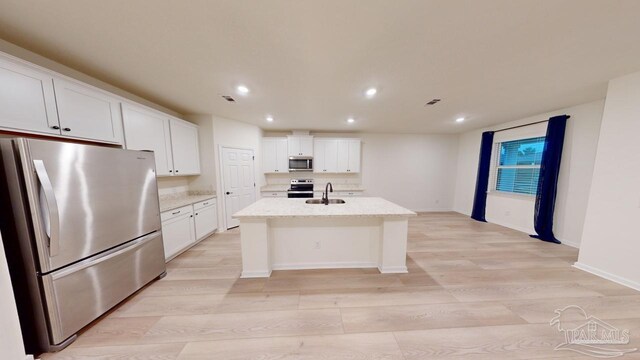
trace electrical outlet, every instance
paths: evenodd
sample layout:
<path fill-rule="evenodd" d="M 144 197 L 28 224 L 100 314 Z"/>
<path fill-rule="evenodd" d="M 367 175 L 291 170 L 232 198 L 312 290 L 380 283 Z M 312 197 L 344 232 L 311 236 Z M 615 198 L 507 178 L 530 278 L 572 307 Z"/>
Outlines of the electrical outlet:
<path fill-rule="evenodd" d="M 319 249 L 321 248 L 321 244 L 320 241 L 316 241 L 315 244 L 315 249 Z"/>

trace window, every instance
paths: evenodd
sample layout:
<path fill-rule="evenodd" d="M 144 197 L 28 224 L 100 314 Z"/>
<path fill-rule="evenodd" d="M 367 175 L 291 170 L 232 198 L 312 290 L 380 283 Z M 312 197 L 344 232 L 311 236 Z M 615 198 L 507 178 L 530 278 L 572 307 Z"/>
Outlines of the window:
<path fill-rule="evenodd" d="M 498 151 L 496 164 L 495 189 L 497 191 L 529 195 L 536 195 L 541 162 L 545 141 L 545 137 L 537 137 L 499 143 L 495 146 Z"/>

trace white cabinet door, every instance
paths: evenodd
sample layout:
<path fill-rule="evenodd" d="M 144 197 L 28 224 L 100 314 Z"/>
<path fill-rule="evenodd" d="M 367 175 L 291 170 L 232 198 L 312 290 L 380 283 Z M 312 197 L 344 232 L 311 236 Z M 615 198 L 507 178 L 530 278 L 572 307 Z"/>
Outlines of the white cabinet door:
<path fill-rule="evenodd" d="M 200 174 L 200 163 L 198 139 L 198 126 L 180 120 L 170 119 L 171 142 L 171 146 L 173 157 L 174 175 L 195 175 Z"/>
<path fill-rule="evenodd" d="M 154 152 L 157 176 L 168 176 L 173 174 L 173 163 L 171 151 L 171 142 L 169 124 L 169 119 L 157 113 L 127 104 L 122 104 L 123 119 L 126 148 L 134 150 L 145 150 Z"/>
<path fill-rule="evenodd" d="M 195 222 L 195 228 L 196 240 L 200 240 L 211 233 L 217 229 L 217 211 L 216 206 L 212 205 L 196 210 L 194 216 Z"/>
<path fill-rule="evenodd" d="M 53 80 L 51 76 L 26 66 L 17 64 L 0 58 L 0 127 L 10 130 L 20 130 L 24 131 L 60 135 L 60 131 L 53 86 Z"/>
<path fill-rule="evenodd" d="M 347 172 L 351 172 L 358 173 L 360 172 L 361 156 L 361 140 L 348 140 L 348 150 L 349 156 Z"/>
<path fill-rule="evenodd" d="M 272 192 L 261 192 L 261 195 L 264 199 L 264 197 L 280 197 L 285 198 L 288 196 L 287 192 L 281 191 L 276 191 Z"/>
<path fill-rule="evenodd" d="M 300 148 L 301 156 L 313 157 L 313 137 L 311 136 L 301 136 L 300 139 Z"/>
<path fill-rule="evenodd" d="M 288 143 L 288 156 L 299 156 L 310 157 L 314 156 L 314 151 L 313 147 L 314 145 L 313 136 L 304 136 L 296 135 L 287 137 Z"/>
<path fill-rule="evenodd" d="M 54 86 L 60 125 L 62 135 L 77 138 L 117 143 L 122 143 L 121 130 L 121 117 L 119 107 L 119 101 L 115 98 L 101 92 L 79 84 L 61 79 L 54 78 Z"/>
<path fill-rule="evenodd" d="M 288 143 L 286 138 L 281 138 L 276 141 L 276 172 L 281 173 L 289 173 L 288 148 Z"/>
<path fill-rule="evenodd" d="M 278 172 L 277 159 L 277 141 L 272 138 L 263 138 L 262 147 L 262 169 L 264 173 L 274 173 Z"/>
<path fill-rule="evenodd" d="M 314 172 L 323 173 L 333 173 L 337 172 L 338 166 L 338 140 L 334 139 L 317 139 L 314 141 L 315 145 Z"/>
<path fill-rule="evenodd" d="M 314 145 L 315 155 L 313 161 L 313 173 L 319 173 L 326 172 L 325 163 L 326 162 L 325 157 L 325 153 L 326 141 L 317 139 L 314 141 Z"/>
<path fill-rule="evenodd" d="M 169 259 L 196 241 L 193 214 L 191 213 L 187 213 L 162 222 L 162 229 L 165 255 L 165 259 Z"/>
<path fill-rule="evenodd" d="M 337 172 L 344 173 L 356 173 L 360 172 L 360 139 L 338 139 L 338 153 Z"/>
<path fill-rule="evenodd" d="M 301 156 L 300 141 L 300 137 L 296 136 L 289 136 L 287 137 L 288 143 L 288 155 L 291 156 Z"/>

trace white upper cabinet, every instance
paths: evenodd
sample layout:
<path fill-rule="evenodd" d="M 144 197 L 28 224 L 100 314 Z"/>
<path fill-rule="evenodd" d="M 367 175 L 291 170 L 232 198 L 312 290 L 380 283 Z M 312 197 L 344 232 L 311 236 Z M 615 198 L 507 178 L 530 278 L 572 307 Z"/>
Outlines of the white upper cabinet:
<path fill-rule="evenodd" d="M 14 63 L 0 58 L 0 127 L 9 130 L 51 134 L 60 135 L 60 131 L 54 93 L 52 76 L 23 65 Z"/>
<path fill-rule="evenodd" d="M 338 172 L 338 139 L 314 139 L 314 151 L 314 172 L 319 173 L 334 173 Z"/>
<path fill-rule="evenodd" d="M 59 125 L 62 135 L 77 138 L 116 143 L 122 143 L 121 128 L 122 121 L 120 112 L 118 99 L 96 90 L 73 82 L 56 78 L 53 80 L 59 118 Z"/>
<path fill-rule="evenodd" d="M 297 135 L 287 136 L 288 142 L 288 156 L 297 156 L 310 157 L 314 156 L 314 145 L 313 136 Z"/>
<path fill-rule="evenodd" d="M 360 172 L 360 165 L 361 141 L 358 139 L 338 139 L 338 157 L 337 172 L 344 173 L 356 173 Z"/>
<path fill-rule="evenodd" d="M 200 164 L 198 138 L 198 127 L 190 123 L 172 118 L 170 121 L 171 145 L 173 156 L 174 175 L 195 175 L 200 174 Z"/>
<path fill-rule="evenodd" d="M 157 176 L 166 176 L 173 175 L 173 161 L 171 151 L 171 141 L 169 123 L 169 119 L 161 114 L 128 104 L 122 104 L 123 119 L 126 147 L 128 149 L 153 151 L 155 158 Z"/>
<path fill-rule="evenodd" d="M 263 138 L 262 155 L 263 173 L 288 173 L 288 143 L 287 138 L 274 138 Z"/>

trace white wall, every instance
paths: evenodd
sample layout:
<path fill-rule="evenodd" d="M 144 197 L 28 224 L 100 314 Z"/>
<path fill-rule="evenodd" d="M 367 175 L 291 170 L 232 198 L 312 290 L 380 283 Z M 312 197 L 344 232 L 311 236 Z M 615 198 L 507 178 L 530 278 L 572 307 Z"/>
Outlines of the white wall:
<path fill-rule="evenodd" d="M 291 178 L 302 177 L 315 179 L 317 189 L 329 181 L 335 184 L 360 184 L 364 187 L 366 196 L 382 197 L 414 211 L 451 211 L 453 207 L 454 186 L 458 146 L 458 135 L 392 134 L 352 133 L 319 133 L 315 132 L 311 134 L 316 137 L 337 137 L 360 138 L 362 142 L 361 159 L 361 172 L 357 174 L 320 174 L 316 173 L 294 174 L 268 174 L 266 180 L 269 184 L 287 184 Z M 266 133 L 265 136 L 286 136 L 287 133 Z"/>
<path fill-rule="evenodd" d="M 488 130 L 495 130 L 548 119 L 553 116 L 563 114 L 572 115 L 567 124 L 559 181 L 554 222 L 554 230 L 556 237 L 566 244 L 579 247 L 585 217 L 586 205 L 590 187 L 604 104 L 604 100 L 592 102 L 539 115 L 480 130 L 464 133 L 460 135 L 455 193 L 454 210 L 467 215 L 471 213 L 475 188 L 481 133 Z M 533 218 L 535 201 L 533 197 L 495 194 L 488 194 L 486 217 L 488 221 L 529 233 L 534 233 Z"/>
<path fill-rule="evenodd" d="M 218 195 L 218 223 L 223 231 L 225 214 L 223 210 L 224 190 L 222 187 L 222 172 L 220 169 L 220 147 L 229 147 L 243 149 L 252 149 L 256 158 L 254 164 L 254 172 L 256 179 L 256 201 L 260 196 L 260 187 L 265 184 L 264 176 L 262 172 L 262 160 L 260 151 L 262 147 L 262 130 L 257 126 L 233 120 L 212 116 L 213 146 L 214 153 L 211 157 L 208 153 L 203 157 L 203 161 L 213 161 L 215 174 L 217 174 L 216 192 Z"/>
<path fill-rule="evenodd" d="M 640 254 L 639 228 L 640 216 L 640 159 L 639 150 L 640 128 L 640 72 L 619 78 L 610 81 L 598 144 L 594 170 L 578 263 L 578 267 L 640 290 L 640 271 L 638 267 L 638 258 Z"/>
<path fill-rule="evenodd" d="M 26 358 L 16 305 L 13 295 L 13 291 L 1 236 L 0 237 L 0 330 L 0 350 L 2 354 L 0 357 L 10 360 L 22 360 Z"/>
<path fill-rule="evenodd" d="M 456 176 L 456 165 L 458 146 L 458 140 L 456 135 L 392 134 L 360 134 L 363 142 L 362 153 L 362 184 L 366 190 L 368 195 L 382 197 L 414 211 L 452 211 L 454 195 L 454 180 Z"/>

